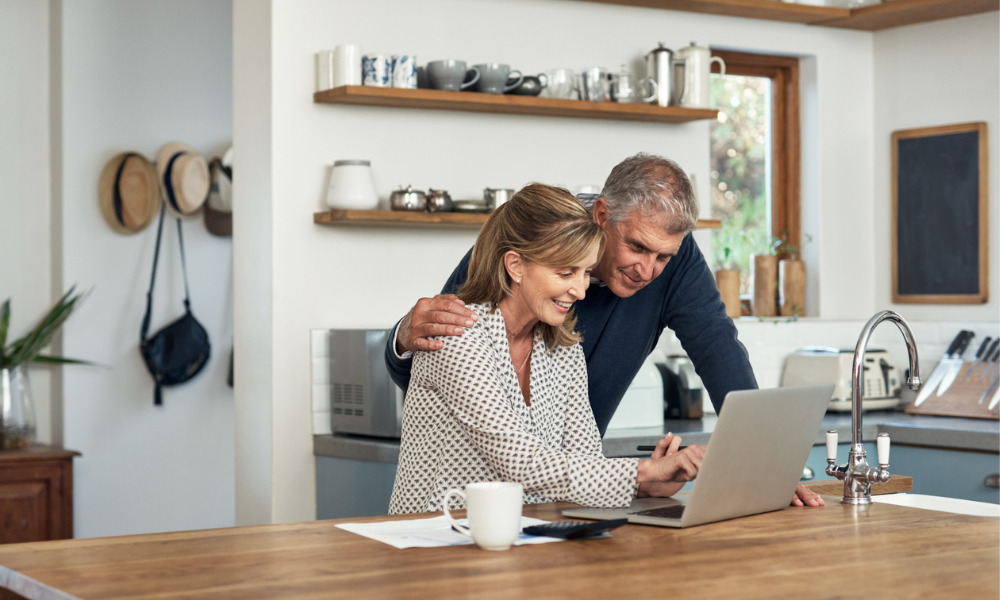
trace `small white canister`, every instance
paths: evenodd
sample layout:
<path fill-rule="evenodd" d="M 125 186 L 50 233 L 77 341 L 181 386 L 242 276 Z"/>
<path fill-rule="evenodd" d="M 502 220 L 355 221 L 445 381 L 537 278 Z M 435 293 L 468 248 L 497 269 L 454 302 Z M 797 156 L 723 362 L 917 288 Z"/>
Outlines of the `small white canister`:
<path fill-rule="evenodd" d="M 344 209 L 367 210 L 378 208 L 378 198 L 370 165 L 370 160 L 336 160 L 333 166 L 327 197 L 327 204 L 332 209 Z"/>

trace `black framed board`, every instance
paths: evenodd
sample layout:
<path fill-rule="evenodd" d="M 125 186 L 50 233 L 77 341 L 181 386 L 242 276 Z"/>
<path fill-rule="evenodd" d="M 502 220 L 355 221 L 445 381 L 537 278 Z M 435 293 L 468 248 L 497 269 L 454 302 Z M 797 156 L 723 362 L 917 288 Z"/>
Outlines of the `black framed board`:
<path fill-rule="evenodd" d="M 988 186 L 987 127 L 985 122 L 970 123 L 895 131 L 892 135 L 892 298 L 894 303 L 961 304 L 986 303 L 988 294 Z"/>

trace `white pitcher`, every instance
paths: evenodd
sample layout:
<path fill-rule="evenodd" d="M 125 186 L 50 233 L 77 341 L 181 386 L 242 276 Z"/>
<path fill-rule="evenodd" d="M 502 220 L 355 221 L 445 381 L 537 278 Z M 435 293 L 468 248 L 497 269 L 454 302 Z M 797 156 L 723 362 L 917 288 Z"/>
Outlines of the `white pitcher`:
<path fill-rule="evenodd" d="M 685 107 L 694 108 L 708 108 L 710 101 L 710 71 L 712 62 L 718 62 L 721 74 L 725 75 L 725 62 L 719 57 L 713 57 L 709 48 L 697 46 L 694 41 L 689 46 L 678 49 L 675 53 L 674 59 L 677 64 L 683 61 L 683 92 L 678 91 L 679 99 L 678 104 Z"/>

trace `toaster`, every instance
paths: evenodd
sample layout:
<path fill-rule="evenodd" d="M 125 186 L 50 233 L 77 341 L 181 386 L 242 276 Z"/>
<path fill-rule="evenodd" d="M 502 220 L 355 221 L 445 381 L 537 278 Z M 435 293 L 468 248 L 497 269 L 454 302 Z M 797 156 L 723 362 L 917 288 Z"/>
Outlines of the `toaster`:
<path fill-rule="evenodd" d="M 850 411 L 854 349 L 807 347 L 798 350 L 786 358 L 781 378 L 781 386 L 796 386 L 820 384 L 834 384 L 834 390 L 828 407 L 828 411 Z M 865 353 L 862 376 L 861 410 L 871 410 L 895 408 L 899 404 L 900 380 L 893 361 L 887 350 L 868 348 Z"/>
<path fill-rule="evenodd" d="M 333 432 L 390 438 L 400 438 L 404 393 L 392 381 L 384 362 L 385 343 L 390 331 L 382 330 L 338 329 L 330 330 L 329 341 L 330 345 L 329 360 L 331 427 Z"/>

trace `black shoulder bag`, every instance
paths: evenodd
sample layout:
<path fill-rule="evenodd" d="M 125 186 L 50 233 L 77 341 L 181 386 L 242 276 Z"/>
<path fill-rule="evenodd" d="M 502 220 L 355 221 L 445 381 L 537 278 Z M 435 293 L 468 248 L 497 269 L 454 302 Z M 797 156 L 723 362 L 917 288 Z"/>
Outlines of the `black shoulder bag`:
<path fill-rule="evenodd" d="M 161 386 L 172 386 L 188 381 L 197 375 L 207 363 L 210 355 L 210 345 L 207 332 L 191 313 L 181 225 L 181 220 L 177 219 L 178 235 L 185 289 L 185 314 L 148 338 L 154 285 L 164 218 L 165 206 L 161 205 L 161 210 L 150 286 L 147 295 L 147 305 L 140 336 L 140 349 L 147 369 L 155 381 L 154 405 L 162 405 Z"/>

